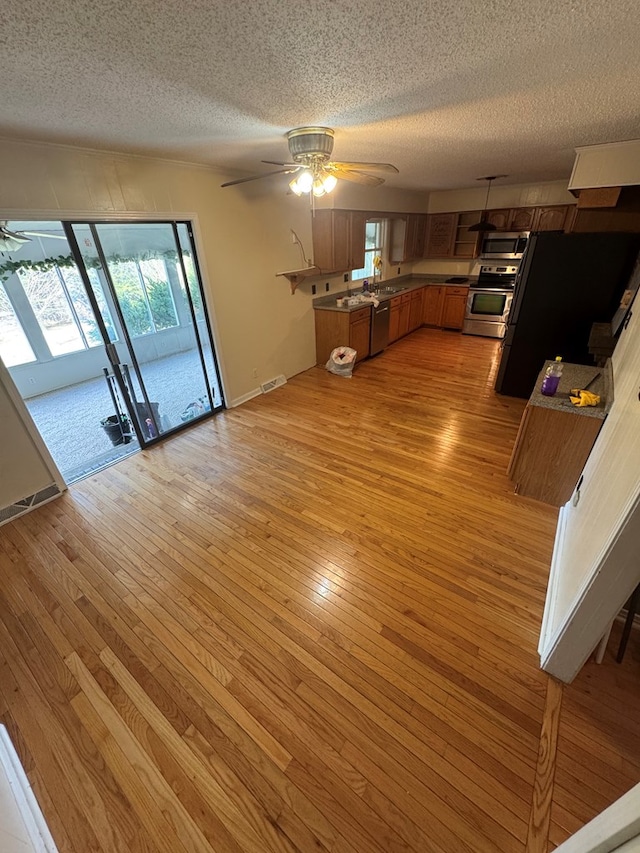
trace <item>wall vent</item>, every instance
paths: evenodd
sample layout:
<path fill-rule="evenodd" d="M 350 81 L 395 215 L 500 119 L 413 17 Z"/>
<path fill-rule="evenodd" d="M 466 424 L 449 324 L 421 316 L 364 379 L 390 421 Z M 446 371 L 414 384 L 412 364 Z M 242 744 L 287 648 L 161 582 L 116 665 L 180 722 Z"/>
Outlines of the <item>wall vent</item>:
<path fill-rule="evenodd" d="M 62 493 L 57 484 L 53 484 L 36 493 L 18 501 L 11 505 L 6 507 L 0 508 L 0 525 L 12 519 L 29 511 L 36 506 L 42 503 L 47 502 Z"/>
<path fill-rule="evenodd" d="M 262 393 L 267 393 L 273 390 L 278 387 L 282 386 L 287 381 L 285 376 L 281 374 L 275 378 L 268 381 L 260 385 Z"/>

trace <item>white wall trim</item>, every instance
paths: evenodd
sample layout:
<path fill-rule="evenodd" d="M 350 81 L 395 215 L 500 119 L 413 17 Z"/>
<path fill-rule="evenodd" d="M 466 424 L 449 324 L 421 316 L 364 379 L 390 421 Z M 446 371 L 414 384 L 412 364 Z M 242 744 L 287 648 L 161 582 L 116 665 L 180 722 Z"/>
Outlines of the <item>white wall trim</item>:
<path fill-rule="evenodd" d="M 262 394 L 262 389 L 259 387 L 239 397 L 235 398 L 227 404 L 229 408 L 233 408 L 247 402 L 252 399 Z"/>
<path fill-rule="evenodd" d="M 554 853 L 612 853 L 622 845 L 640 835 L 640 783 L 616 801 L 558 847 Z"/>
<path fill-rule="evenodd" d="M 566 683 L 571 682 L 607 630 L 608 625 L 621 609 L 640 579 L 640 569 L 636 558 L 640 550 L 640 494 L 636 494 L 630 511 L 625 514 L 623 522 L 608 543 L 606 551 L 573 601 L 565 618 L 548 640 L 547 646 L 541 651 L 541 665 L 544 670 Z"/>
<path fill-rule="evenodd" d="M 15 800 L 16 806 L 28 835 L 33 853 L 57 853 L 57 849 L 29 783 L 26 775 L 13 746 L 4 725 L 0 725 L 0 773 L 4 772 L 5 777 L 8 782 Z M 20 849 L 24 848 L 27 853 L 26 845 L 21 844 Z M 0 831 L 2 828 L 2 821 L 0 817 Z"/>
<path fill-rule="evenodd" d="M 54 482 L 62 492 L 67 489 L 67 485 L 39 431 L 36 426 L 4 362 L 0 358 L 0 382 L 6 390 L 9 397 L 18 415 L 50 474 Z"/>
<path fill-rule="evenodd" d="M 542 656 L 545 649 L 550 640 L 550 633 L 555 623 L 555 613 L 560 575 L 560 566 L 564 549 L 567 525 L 568 513 L 567 504 L 560 509 L 548 584 L 538 647 L 538 653 Z"/>

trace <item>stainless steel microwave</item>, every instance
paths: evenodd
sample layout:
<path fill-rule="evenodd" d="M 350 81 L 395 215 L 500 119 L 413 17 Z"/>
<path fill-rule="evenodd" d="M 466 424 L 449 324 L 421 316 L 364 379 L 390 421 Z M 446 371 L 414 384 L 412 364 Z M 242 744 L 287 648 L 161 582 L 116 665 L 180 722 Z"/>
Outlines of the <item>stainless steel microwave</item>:
<path fill-rule="evenodd" d="M 525 250 L 529 236 L 529 232 L 487 232 L 484 236 L 482 242 L 481 259 L 493 259 L 516 260 L 521 259 Z"/>

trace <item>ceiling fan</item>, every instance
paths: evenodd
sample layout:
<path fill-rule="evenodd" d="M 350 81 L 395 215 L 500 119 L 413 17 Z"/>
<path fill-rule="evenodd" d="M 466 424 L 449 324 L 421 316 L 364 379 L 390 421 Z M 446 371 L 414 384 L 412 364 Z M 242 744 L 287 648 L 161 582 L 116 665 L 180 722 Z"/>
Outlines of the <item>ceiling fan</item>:
<path fill-rule="evenodd" d="M 280 169 L 223 183 L 222 187 L 231 186 L 279 174 L 293 174 L 294 178 L 289 183 L 290 188 L 296 195 L 309 194 L 312 198 L 322 196 L 334 189 L 339 179 L 345 180 L 372 187 L 378 186 L 384 183 L 384 178 L 372 173 L 398 173 L 398 169 L 391 164 L 371 162 L 340 162 L 331 160 L 334 141 L 334 130 L 326 127 L 299 127 L 286 133 L 292 162 L 266 161 L 261 162 L 284 167 Z"/>
<path fill-rule="evenodd" d="M 7 228 L 8 220 L 0 220 L 0 251 L 8 252 L 9 251 L 16 251 L 24 244 L 30 242 L 32 237 L 39 237 L 66 240 L 66 236 L 49 232 L 27 231 L 12 231 Z"/>

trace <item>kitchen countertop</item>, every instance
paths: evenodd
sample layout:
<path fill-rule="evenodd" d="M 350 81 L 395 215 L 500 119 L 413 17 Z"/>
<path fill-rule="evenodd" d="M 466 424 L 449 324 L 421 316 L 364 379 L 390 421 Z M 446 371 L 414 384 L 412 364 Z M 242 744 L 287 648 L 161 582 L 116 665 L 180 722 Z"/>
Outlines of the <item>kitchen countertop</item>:
<path fill-rule="evenodd" d="M 468 287 L 477 281 L 477 276 L 459 276 L 469 279 L 464 283 L 448 283 L 447 279 L 457 276 L 420 274 L 412 274 L 382 281 L 380 286 L 401 286 L 403 289 L 395 293 L 386 293 L 377 295 L 377 299 L 381 302 L 386 301 L 396 296 L 404 294 L 428 285 L 441 285 L 455 287 Z M 314 310 L 327 310 L 348 313 L 367 307 L 370 303 L 363 302 L 352 306 L 337 307 L 336 301 L 339 297 L 346 298 L 350 291 L 346 289 L 336 293 L 315 298 L 312 303 Z M 361 292 L 361 286 L 356 289 L 352 288 L 351 294 L 356 295 Z"/>
<path fill-rule="evenodd" d="M 550 397 L 543 395 L 540 390 L 545 371 L 552 361 L 546 361 L 536 381 L 535 387 L 529 400 L 529 405 L 560 411 L 568 411 L 586 417 L 604 419 L 608 413 L 613 402 L 613 379 L 610 359 L 603 368 L 587 365 L 581 365 L 565 363 L 557 392 L 554 396 Z M 598 406 L 576 407 L 569 401 L 569 393 L 571 389 L 583 389 L 598 372 L 602 374 L 588 390 L 600 396 L 601 400 Z"/>

